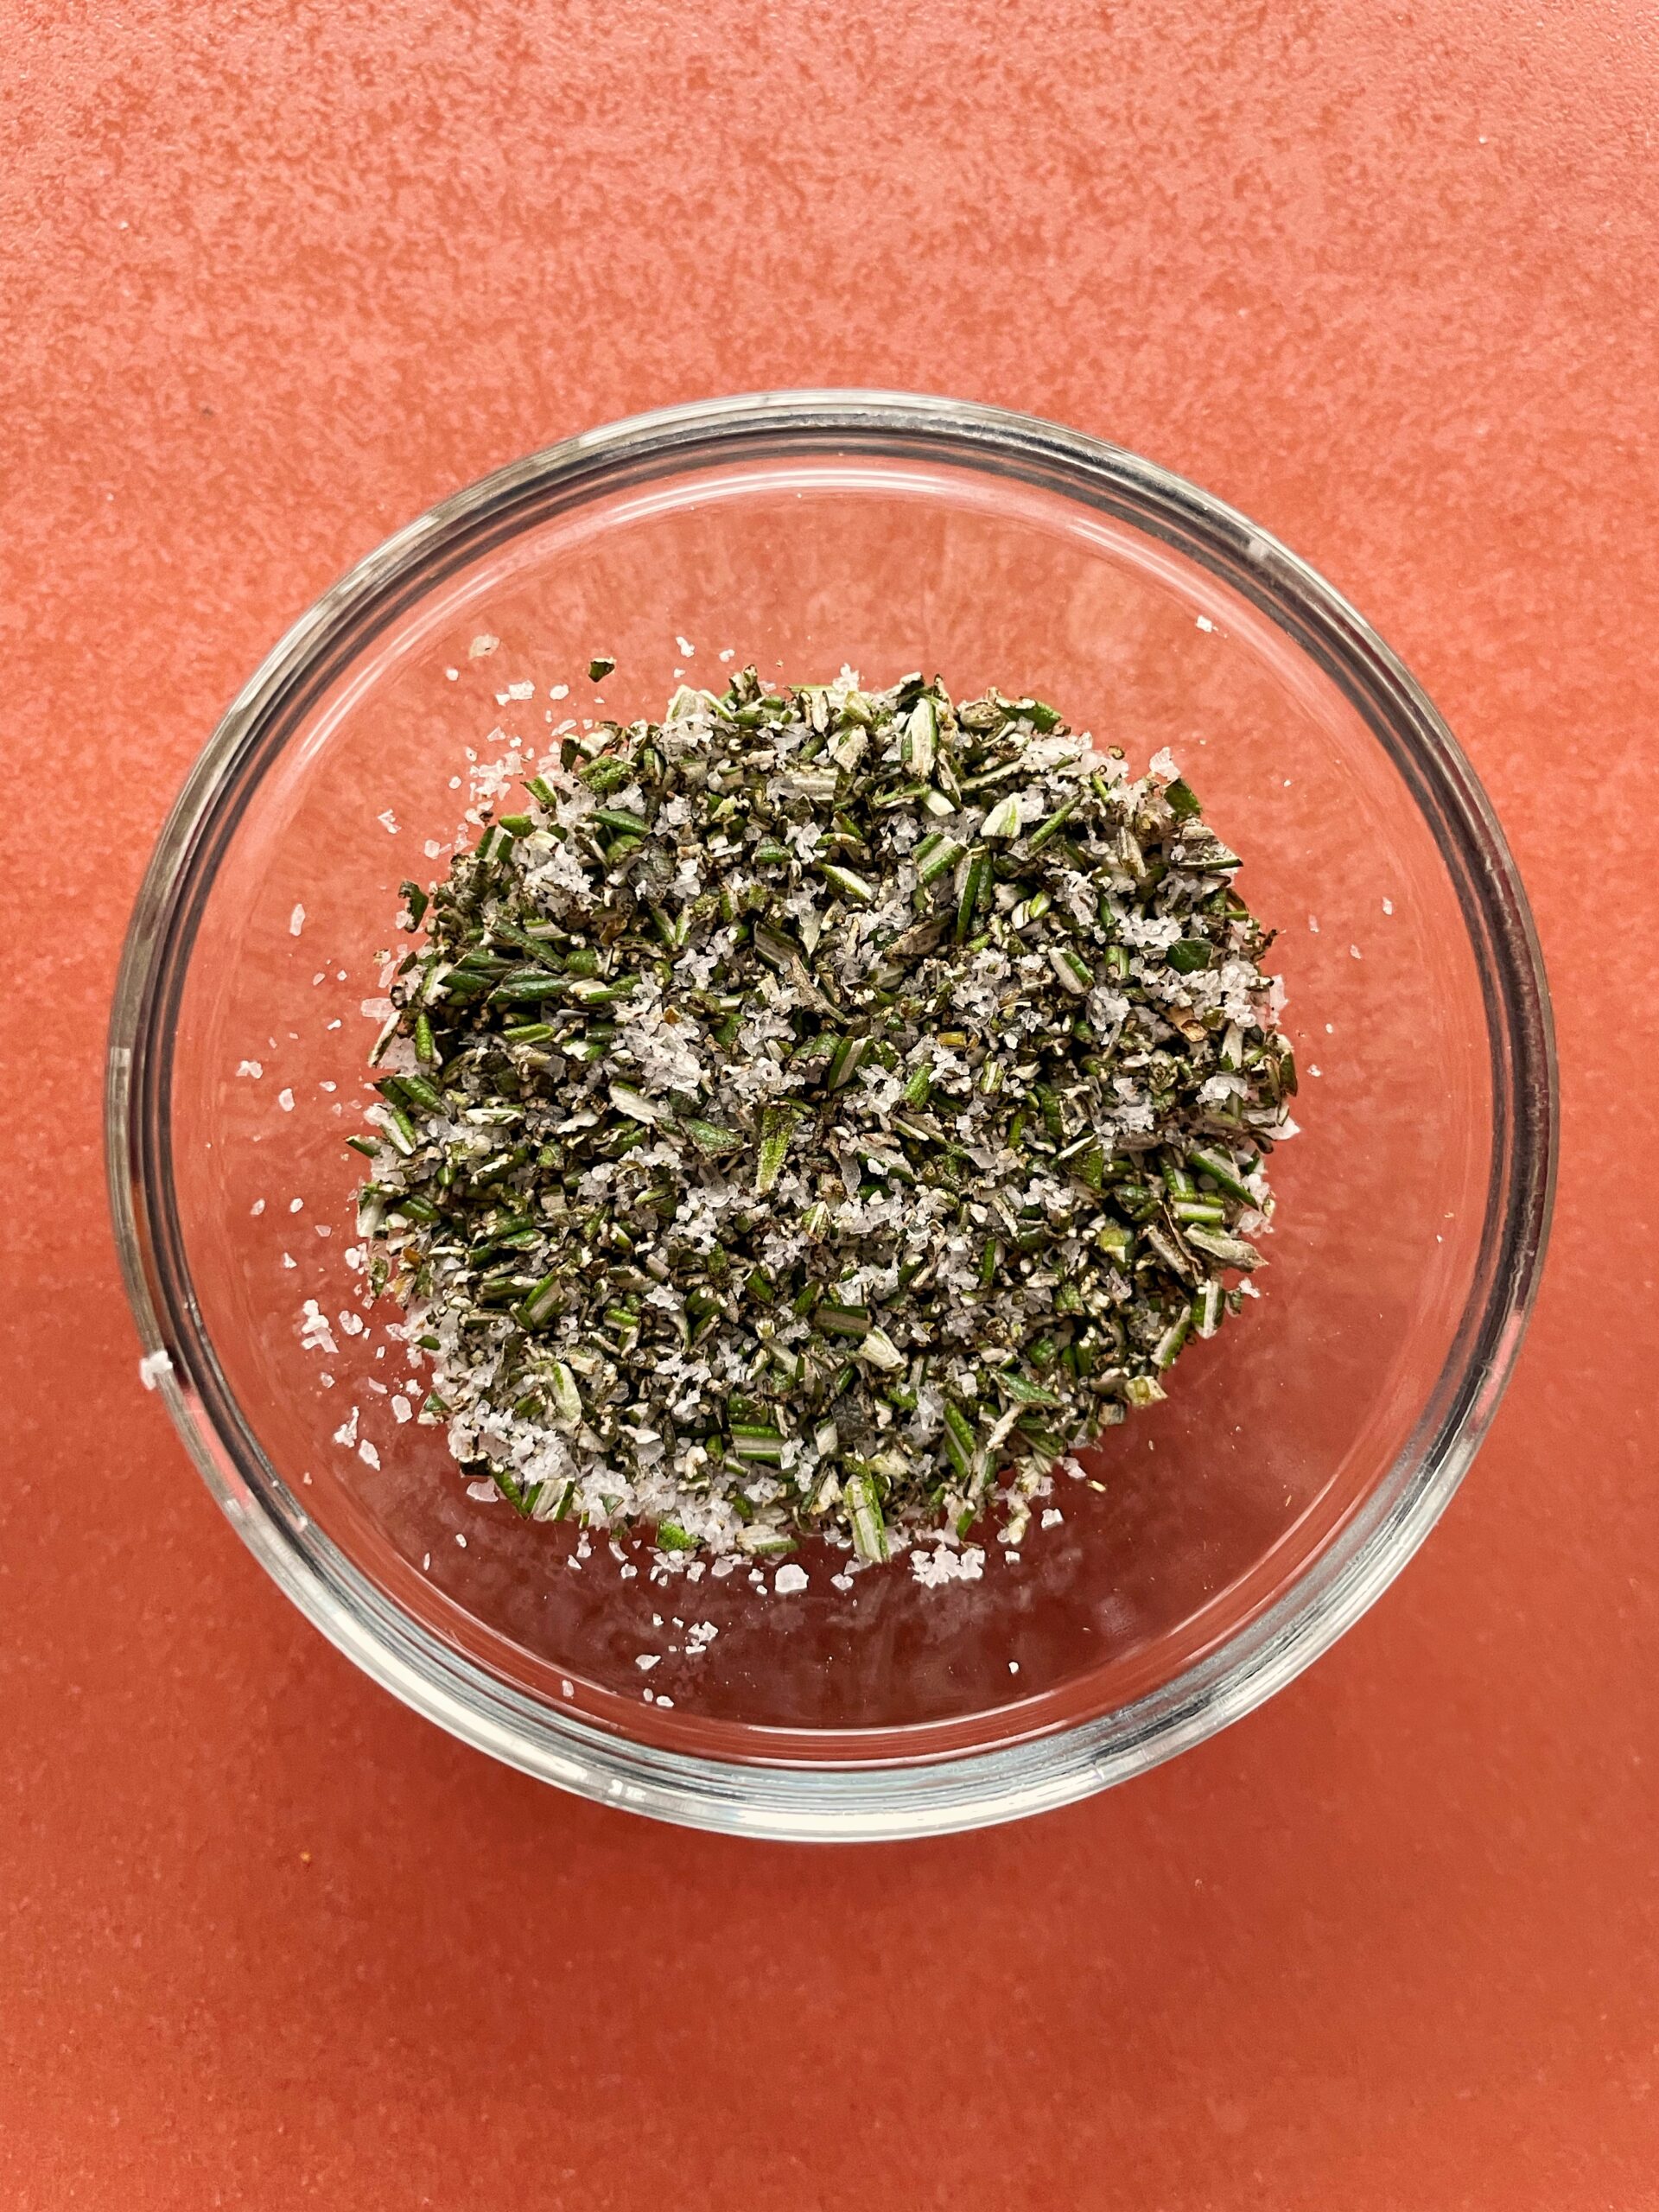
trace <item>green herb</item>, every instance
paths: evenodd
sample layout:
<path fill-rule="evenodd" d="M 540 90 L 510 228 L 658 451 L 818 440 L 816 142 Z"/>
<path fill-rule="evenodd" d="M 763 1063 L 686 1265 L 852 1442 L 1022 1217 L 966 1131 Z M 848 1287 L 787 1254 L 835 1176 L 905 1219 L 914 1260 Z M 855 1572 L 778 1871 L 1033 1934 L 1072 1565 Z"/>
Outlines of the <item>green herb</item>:
<path fill-rule="evenodd" d="M 1238 856 L 1213 835 L 1184 780 L 1131 779 L 1037 701 L 991 691 L 957 705 L 937 682 L 770 687 L 747 669 L 717 695 L 682 686 L 660 723 L 601 721 L 560 741 L 522 780 L 530 809 L 492 822 L 429 893 L 403 887 L 418 944 L 393 982 L 375 1121 L 353 1143 L 374 1160 L 360 1215 L 373 1258 L 435 1367 L 422 1419 L 447 1421 L 452 1450 L 529 1518 L 654 1528 L 658 1552 L 779 1555 L 810 1531 L 874 1564 L 926 1537 L 955 1546 L 988 1513 L 1021 1529 L 1064 1456 L 1160 1398 L 1179 1355 L 1236 1313 L 1271 1205 L 1263 1173 L 1297 1080 L 1259 963 L 1270 939 L 1230 886 Z"/>

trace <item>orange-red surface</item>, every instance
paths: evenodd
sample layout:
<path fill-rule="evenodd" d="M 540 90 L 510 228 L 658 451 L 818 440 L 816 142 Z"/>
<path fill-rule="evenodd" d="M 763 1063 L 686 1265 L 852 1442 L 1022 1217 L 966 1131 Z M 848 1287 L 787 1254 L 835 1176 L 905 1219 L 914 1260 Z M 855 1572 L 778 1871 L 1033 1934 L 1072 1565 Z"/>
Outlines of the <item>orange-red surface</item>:
<path fill-rule="evenodd" d="M 1583 2209 L 1659 2203 L 1659 1493 L 1656 1487 L 1654 883 L 1659 40 L 1637 5 L 1288 0 L 1269 6 L 797 0 L 797 4 L 31 4 L 6 21 L 0 176 L 0 745 L 9 950 L 0 1003 L 0 1246 L 5 1262 L 0 1512 L 0 2205 L 22 2208 L 351 2207 L 1029 2207 Z M 1423 675 L 1491 790 L 1535 897 L 1560 1017 L 1566 1139 L 1554 1248 L 1524 1363 L 1486 1452 L 1426 1552 L 1360 1629 L 1268 1709 L 1136 1786 L 1021 1829 L 839 1856 L 741 1845 L 645 1825 L 547 1792 L 453 1745 L 359 1678 L 288 1608 L 223 1524 L 137 1372 L 100 1194 L 99 1063 L 119 934 L 153 833 L 215 714 L 273 637 L 351 560 L 452 486 L 596 418 L 727 388 L 840 381 L 940 388 L 1060 416 L 1171 463 L 1258 516 L 1346 588 Z"/>

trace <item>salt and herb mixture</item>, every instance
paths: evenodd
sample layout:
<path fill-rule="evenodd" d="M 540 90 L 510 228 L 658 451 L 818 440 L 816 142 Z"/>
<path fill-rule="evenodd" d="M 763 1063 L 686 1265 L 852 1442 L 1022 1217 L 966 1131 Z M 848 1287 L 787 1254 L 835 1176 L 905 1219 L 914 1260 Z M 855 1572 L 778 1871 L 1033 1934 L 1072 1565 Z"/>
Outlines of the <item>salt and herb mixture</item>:
<path fill-rule="evenodd" d="M 429 894 L 408 883 L 404 925 L 424 938 L 398 965 L 380 1044 L 372 1177 L 360 1193 L 372 1288 L 402 1300 L 435 1376 L 422 1418 L 447 1423 L 454 1458 L 530 1517 L 653 1529 L 658 1554 L 780 1554 L 815 1533 L 872 1564 L 912 1545 L 922 1579 L 947 1579 L 974 1524 L 991 1516 L 1013 1545 L 1072 1449 L 1157 1399 L 1181 1349 L 1238 1312 L 1271 1202 L 1263 1169 L 1297 1081 L 1260 961 L 1271 938 L 1231 889 L 1238 864 L 1165 753 L 1139 781 L 1034 698 L 951 700 L 938 681 L 768 688 L 749 668 L 720 696 L 682 686 L 659 723 L 596 723 L 569 737 Z"/>

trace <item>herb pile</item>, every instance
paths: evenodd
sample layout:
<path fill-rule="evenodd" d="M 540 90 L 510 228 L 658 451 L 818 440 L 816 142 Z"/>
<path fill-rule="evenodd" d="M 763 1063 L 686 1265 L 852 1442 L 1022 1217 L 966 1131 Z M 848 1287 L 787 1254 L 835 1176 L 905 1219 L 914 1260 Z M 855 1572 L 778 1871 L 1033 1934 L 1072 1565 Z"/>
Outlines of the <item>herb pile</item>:
<path fill-rule="evenodd" d="M 720 696 L 682 687 L 659 723 L 595 724 L 569 736 L 430 893 L 407 884 L 406 927 L 424 934 L 393 982 L 359 1225 L 371 1240 L 370 1281 L 410 1306 L 408 1333 L 435 1364 L 424 1418 L 447 1421 L 453 1453 L 529 1516 L 652 1527 L 660 1552 L 779 1553 L 817 1532 L 872 1562 L 925 1537 L 948 1551 L 991 1512 L 1016 1543 L 1058 1461 L 1163 1391 L 1177 1354 L 1237 1312 L 1270 1202 L 1262 1169 L 1297 1080 L 1259 963 L 1271 940 L 1231 888 L 1238 862 L 1166 755 L 1139 781 L 1034 698 L 950 700 L 938 682 L 769 689 L 748 669 Z"/>

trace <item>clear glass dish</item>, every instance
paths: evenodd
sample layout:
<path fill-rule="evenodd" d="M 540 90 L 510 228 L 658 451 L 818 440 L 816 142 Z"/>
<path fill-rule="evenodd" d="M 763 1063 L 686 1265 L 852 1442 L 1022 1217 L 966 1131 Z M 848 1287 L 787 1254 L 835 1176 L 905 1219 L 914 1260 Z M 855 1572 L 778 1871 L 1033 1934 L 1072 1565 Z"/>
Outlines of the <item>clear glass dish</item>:
<path fill-rule="evenodd" d="M 1469 1464 L 1514 1363 L 1548 1230 L 1556 1108 L 1547 992 L 1522 889 L 1484 794 L 1430 702 L 1355 612 L 1301 562 L 1226 506 L 1129 454 L 1039 421 L 918 396 L 831 392 L 735 398 L 646 416 L 569 441 L 463 492 L 365 559 L 293 628 L 238 697 L 200 760 L 161 838 L 133 918 L 112 1020 L 108 1154 L 119 1246 L 151 1377 L 219 1503 L 277 1583 L 343 1651 L 420 1712 L 518 1768 L 586 1795 L 673 1820 L 778 1838 L 855 1839 L 942 1832 L 1055 1807 L 1144 1770 L 1248 1711 L 1305 1667 L 1373 1601 L 1426 1535 Z M 1275 1157 L 1280 1211 L 1261 1303 L 1179 1365 L 1167 1403 L 1108 1435 L 1095 1490 L 1063 1484 L 1063 1519 L 971 1586 L 924 1591 L 899 1567 L 782 1599 L 734 1579 L 660 1590 L 602 1545 L 573 1572 L 569 1529 L 530 1525 L 468 1495 L 436 1431 L 394 1421 L 365 1337 L 324 1359 L 299 1343 L 301 1301 L 347 1307 L 356 1116 L 400 879 L 438 874 L 461 822 L 467 751 L 546 743 L 559 679 L 581 710 L 589 656 L 615 653 L 605 712 L 659 711 L 679 668 L 718 680 L 721 649 L 792 677 L 938 671 L 959 695 L 992 682 L 1041 694 L 1141 768 L 1166 744 L 1246 863 L 1245 893 L 1278 926 L 1306 1132 Z M 378 1468 L 334 1439 L 355 1402 Z M 692 1657 L 674 1620 L 718 1627 Z"/>

